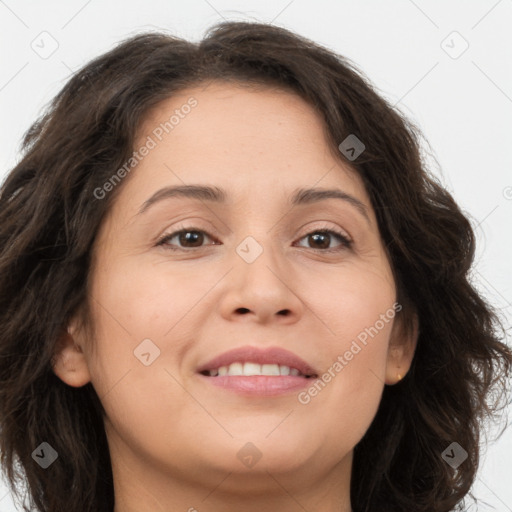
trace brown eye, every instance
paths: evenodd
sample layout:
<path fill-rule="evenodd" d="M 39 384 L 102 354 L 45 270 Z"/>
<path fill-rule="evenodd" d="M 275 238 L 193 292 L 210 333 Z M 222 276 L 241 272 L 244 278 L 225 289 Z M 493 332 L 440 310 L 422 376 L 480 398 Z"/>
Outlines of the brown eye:
<path fill-rule="evenodd" d="M 312 248 L 316 248 L 325 249 L 329 248 L 331 238 L 329 234 L 325 233 L 316 233 L 314 234 L 308 235 L 310 245 L 312 242 L 315 247 Z"/>
<path fill-rule="evenodd" d="M 301 239 L 302 240 L 306 239 L 308 244 L 309 248 L 326 251 L 333 250 L 338 250 L 350 247 L 351 242 L 344 234 L 331 230 L 319 230 L 310 233 Z M 333 239 L 337 239 L 341 242 L 336 246 L 332 248 L 330 245 Z"/>
<path fill-rule="evenodd" d="M 190 246 L 196 247 L 202 245 L 204 238 L 203 233 L 196 231 L 186 231 L 188 232 L 183 232 L 178 235 L 178 239 L 181 245 Z"/>
<path fill-rule="evenodd" d="M 202 247 L 206 239 L 212 240 L 212 238 L 205 232 L 201 230 L 193 228 L 189 229 L 183 229 L 164 236 L 158 241 L 157 245 L 170 249 L 177 250 L 190 248 L 190 249 Z M 217 242 L 214 242 L 209 245 L 215 244 Z"/>

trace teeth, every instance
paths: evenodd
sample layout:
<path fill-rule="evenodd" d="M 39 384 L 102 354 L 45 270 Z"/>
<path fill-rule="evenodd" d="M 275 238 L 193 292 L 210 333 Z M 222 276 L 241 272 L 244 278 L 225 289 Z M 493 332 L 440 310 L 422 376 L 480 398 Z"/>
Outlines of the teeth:
<path fill-rule="evenodd" d="M 284 365 L 279 367 L 280 373 L 280 375 L 290 375 L 290 371 L 291 371 L 290 367 Z"/>
<path fill-rule="evenodd" d="M 247 376 L 258 375 L 263 375 L 262 366 L 258 364 L 249 362 L 245 362 L 243 366 L 243 375 Z M 230 375 L 231 365 L 228 368 L 228 375 Z"/>
<path fill-rule="evenodd" d="M 227 375 L 244 375 L 244 371 L 243 364 L 241 363 L 234 363 L 227 367 L 226 366 L 222 367 L 223 371 L 225 369 Z"/>
<path fill-rule="evenodd" d="M 279 365 L 275 364 L 264 364 L 262 365 L 261 366 L 261 373 L 264 375 L 279 376 L 280 374 L 280 370 Z"/>
<path fill-rule="evenodd" d="M 217 369 L 209 370 L 209 376 L 252 376 L 256 375 L 271 376 L 289 375 L 292 376 L 303 376 L 298 369 L 289 367 L 284 365 L 272 364 L 265 364 L 261 365 L 256 363 L 248 362 L 244 363 L 236 362 L 226 366 L 222 366 Z"/>

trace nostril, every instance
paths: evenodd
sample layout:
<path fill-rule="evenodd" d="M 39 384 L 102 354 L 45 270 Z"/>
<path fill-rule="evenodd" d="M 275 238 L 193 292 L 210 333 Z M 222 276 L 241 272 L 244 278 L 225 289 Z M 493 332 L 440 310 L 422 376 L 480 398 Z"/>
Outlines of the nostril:
<path fill-rule="evenodd" d="M 237 311 L 238 312 L 245 314 L 246 313 L 250 311 L 249 309 L 245 308 L 238 308 Z"/>

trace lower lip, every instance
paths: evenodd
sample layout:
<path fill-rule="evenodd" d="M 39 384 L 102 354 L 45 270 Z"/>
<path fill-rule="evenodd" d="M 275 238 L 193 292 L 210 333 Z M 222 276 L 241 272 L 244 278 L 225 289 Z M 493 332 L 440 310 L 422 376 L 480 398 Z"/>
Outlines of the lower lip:
<path fill-rule="evenodd" d="M 210 377 L 199 374 L 199 376 L 211 384 L 240 394 L 247 395 L 272 396 L 283 394 L 288 392 L 297 391 L 306 387 L 310 386 L 315 379 L 296 376 L 224 376 Z"/>

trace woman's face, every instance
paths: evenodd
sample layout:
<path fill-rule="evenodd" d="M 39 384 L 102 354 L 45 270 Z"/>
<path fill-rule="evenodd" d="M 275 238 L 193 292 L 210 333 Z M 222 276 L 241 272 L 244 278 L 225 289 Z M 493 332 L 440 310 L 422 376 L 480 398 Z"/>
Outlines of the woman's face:
<path fill-rule="evenodd" d="M 415 342 L 400 335 L 396 288 L 367 193 L 359 176 L 329 151 L 319 115 L 300 98 L 284 91 L 260 90 L 215 82 L 186 90 L 159 104 L 146 118 L 136 144 L 136 168 L 126 165 L 124 182 L 115 179 L 95 194 L 99 197 L 122 187 L 97 237 L 91 278 L 90 303 L 95 326 L 94 340 L 72 327 L 69 331 L 80 348 L 72 374 L 56 369 L 63 380 L 76 387 L 91 381 L 106 411 L 105 424 L 115 473 L 131 473 L 143 480 L 146 475 L 166 474 L 179 481 L 208 483 L 213 489 L 229 474 L 222 487 L 241 485 L 249 490 L 273 475 L 284 487 L 303 486 L 349 474 L 352 450 L 373 421 L 385 383 L 393 384 L 408 370 Z M 245 365 L 245 369 L 280 375 L 240 377 L 244 360 L 266 366 Z M 310 367 L 298 368 L 312 377 L 284 375 L 300 364 L 297 357 Z M 234 348 L 243 350 L 224 361 L 208 363 Z M 231 376 L 214 376 L 219 366 L 228 366 Z M 199 373 L 202 369 L 212 370 L 212 377 Z"/>

